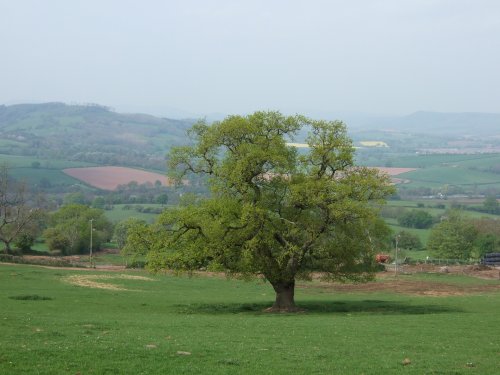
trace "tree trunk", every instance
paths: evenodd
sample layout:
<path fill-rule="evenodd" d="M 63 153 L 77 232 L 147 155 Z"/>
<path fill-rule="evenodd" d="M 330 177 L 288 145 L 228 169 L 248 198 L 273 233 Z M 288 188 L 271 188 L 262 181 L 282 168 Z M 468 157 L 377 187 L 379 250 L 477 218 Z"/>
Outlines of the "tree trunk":
<path fill-rule="evenodd" d="M 271 283 L 276 293 L 276 298 L 274 303 L 272 307 L 265 310 L 271 312 L 293 312 L 304 311 L 295 305 L 294 299 L 294 295 L 295 281 L 290 281 L 286 282 L 282 281 Z"/>

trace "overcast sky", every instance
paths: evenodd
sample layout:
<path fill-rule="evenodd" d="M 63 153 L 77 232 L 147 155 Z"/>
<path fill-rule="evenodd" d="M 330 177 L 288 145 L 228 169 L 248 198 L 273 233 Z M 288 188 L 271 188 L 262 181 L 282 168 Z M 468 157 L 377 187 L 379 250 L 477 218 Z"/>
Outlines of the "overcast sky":
<path fill-rule="evenodd" d="M 161 115 L 201 115 L 213 113 L 246 113 L 259 109 L 276 109 L 284 112 L 312 114 L 345 111 L 356 111 L 377 114 L 405 114 L 420 110 L 451 112 L 500 112 L 500 0 L 305 0 L 301 1 L 259 0 L 81 0 L 0 0 L 0 104 L 54 101 L 104 104 L 123 112 L 139 111 Z"/>

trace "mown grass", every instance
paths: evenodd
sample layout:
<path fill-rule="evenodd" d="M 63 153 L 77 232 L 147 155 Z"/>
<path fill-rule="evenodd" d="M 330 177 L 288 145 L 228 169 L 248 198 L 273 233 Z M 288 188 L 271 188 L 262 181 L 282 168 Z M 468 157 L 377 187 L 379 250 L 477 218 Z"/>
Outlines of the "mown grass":
<path fill-rule="evenodd" d="M 274 300 L 269 284 L 199 277 L 152 276 L 138 272 L 130 274 L 152 277 L 153 281 L 114 279 L 102 280 L 130 289 L 124 292 L 75 286 L 64 281 L 69 274 L 100 275 L 104 273 L 23 266 L 0 265 L 0 374 L 147 374 L 363 374 L 496 374 L 500 345 L 498 334 L 500 299 L 498 294 L 443 298 L 417 297 L 387 293 L 334 293 L 328 289 L 311 286 L 297 291 L 297 302 L 309 312 L 298 314 L 269 314 L 261 311 Z M 403 367 L 402 361 L 408 357 L 412 363 Z M 30 299 L 22 296 L 39 296 Z"/>

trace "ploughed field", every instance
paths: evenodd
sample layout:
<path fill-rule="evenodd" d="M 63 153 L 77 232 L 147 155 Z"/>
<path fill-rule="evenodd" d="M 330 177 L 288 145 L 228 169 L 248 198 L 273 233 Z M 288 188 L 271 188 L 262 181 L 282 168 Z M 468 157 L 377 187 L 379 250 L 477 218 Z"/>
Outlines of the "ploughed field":
<path fill-rule="evenodd" d="M 274 294 L 270 285 L 261 281 L 246 282 L 226 279 L 218 275 L 195 275 L 191 278 L 118 270 L 114 272 L 83 269 L 44 268 L 35 266 L 0 264 L 0 373 L 4 374 L 158 374 L 268 374 L 323 374 L 327 373 L 350 374 L 433 374 L 497 374 L 500 344 L 496 327 L 500 327 L 500 283 L 493 270 L 450 273 L 446 274 L 427 272 L 399 275 L 397 279 L 389 272 L 366 286 L 343 284 L 327 284 L 319 281 L 299 282 L 295 301 L 308 312 L 295 314 L 270 314 L 262 311 L 273 303 Z"/>
<path fill-rule="evenodd" d="M 107 166 L 103 167 L 68 168 L 63 170 L 63 172 L 72 177 L 82 181 L 89 185 L 105 190 L 114 190 L 120 185 L 125 185 L 133 181 L 137 182 L 139 184 L 150 183 L 154 184 L 156 181 L 160 181 L 162 185 L 169 186 L 170 182 L 167 177 L 161 174 L 147 171 L 124 167 Z"/>

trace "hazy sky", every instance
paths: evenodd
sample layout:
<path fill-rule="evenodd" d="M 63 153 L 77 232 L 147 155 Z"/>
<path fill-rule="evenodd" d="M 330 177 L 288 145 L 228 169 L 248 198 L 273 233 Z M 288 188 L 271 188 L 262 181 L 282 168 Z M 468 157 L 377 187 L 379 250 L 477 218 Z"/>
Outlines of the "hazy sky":
<path fill-rule="evenodd" d="M 310 114 L 340 111 L 355 111 L 384 114 L 404 114 L 419 110 L 500 112 L 500 0 L 305 0 L 301 1 L 259 0 L 133 0 L 0 0 L 0 104 L 53 101 L 98 103 L 113 107 L 120 111 L 138 111 L 164 115 L 185 114 L 244 113 L 259 109 L 269 109 Z"/>

